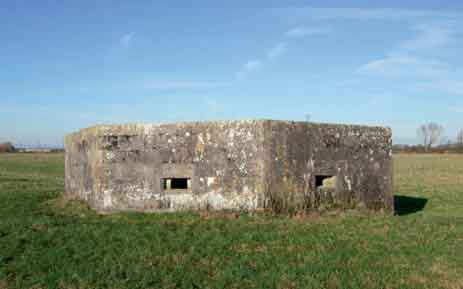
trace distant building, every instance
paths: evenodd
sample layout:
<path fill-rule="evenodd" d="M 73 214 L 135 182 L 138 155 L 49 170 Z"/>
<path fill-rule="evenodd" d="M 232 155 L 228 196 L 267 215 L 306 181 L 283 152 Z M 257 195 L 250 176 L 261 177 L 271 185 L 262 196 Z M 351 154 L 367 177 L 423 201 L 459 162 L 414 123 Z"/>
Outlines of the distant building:
<path fill-rule="evenodd" d="M 142 211 L 168 211 L 206 209 L 250 210 L 268 208 L 277 210 L 281 207 L 292 206 L 298 209 L 313 209 L 332 206 L 344 208 L 360 206 L 375 210 L 391 211 L 393 207 L 392 178 L 392 153 L 391 130 L 387 128 L 269 120 L 200 122 L 165 124 L 135 124 L 91 127 L 65 137 L 66 195 L 87 201 L 91 207 L 99 211 L 137 210 Z"/>

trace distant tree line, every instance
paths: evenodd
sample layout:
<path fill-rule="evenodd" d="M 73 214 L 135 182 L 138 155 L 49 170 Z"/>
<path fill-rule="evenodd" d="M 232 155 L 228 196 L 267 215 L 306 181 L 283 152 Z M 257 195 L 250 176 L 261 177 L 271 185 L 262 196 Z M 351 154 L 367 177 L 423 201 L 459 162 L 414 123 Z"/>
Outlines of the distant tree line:
<path fill-rule="evenodd" d="M 64 148 L 32 148 L 16 147 L 10 142 L 6 142 L 4 143 L 0 143 L 0 153 L 62 153 L 64 152 Z"/>
<path fill-rule="evenodd" d="M 459 130 L 457 134 L 455 142 L 453 142 L 445 138 L 443 134 L 444 132 L 444 127 L 437 123 L 433 122 L 429 122 L 421 125 L 417 129 L 417 135 L 421 142 L 417 145 L 393 145 L 393 151 L 396 152 L 429 153 L 463 153 L 463 129 Z"/>

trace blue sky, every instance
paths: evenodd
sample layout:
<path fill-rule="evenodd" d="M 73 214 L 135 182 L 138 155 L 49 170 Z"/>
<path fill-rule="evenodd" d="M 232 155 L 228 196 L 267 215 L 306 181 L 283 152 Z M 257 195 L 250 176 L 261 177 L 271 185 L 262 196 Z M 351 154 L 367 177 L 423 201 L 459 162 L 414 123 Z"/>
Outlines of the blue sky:
<path fill-rule="evenodd" d="M 229 1 L 222 3 L 215 1 L 82 1 L 1 1 L 0 9 L 0 141 L 8 140 L 22 144 L 62 144 L 63 134 L 96 124 L 138 122 L 172 122 L 176 121 L 257 118 L 304 120 L 308 114 L 312 121 L 383 125 L 393 128 L 395 142 L 415 142 L 416 127 L 423 122 L 434 121 L 446 126 L 446 136 L 452 139 L 463 125 L 463 1 L 387 1 L 373 5 L 366 1 Z"/>

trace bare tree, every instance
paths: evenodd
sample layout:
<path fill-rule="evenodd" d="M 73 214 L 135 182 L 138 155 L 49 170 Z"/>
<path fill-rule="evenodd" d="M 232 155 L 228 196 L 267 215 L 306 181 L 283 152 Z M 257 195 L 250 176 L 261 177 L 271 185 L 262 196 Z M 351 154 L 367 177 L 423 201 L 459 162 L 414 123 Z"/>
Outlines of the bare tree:
<path fill-rule="evenodd" d="M 444 131 L 444 127 L 436 123 L 431 122 L 422 125 L 417 129 L 417 133 L 418 135 L 422 140 L 424 146 L 426 150 L 430 148 L 438 143 Z"/>
<path fill-rule="evenodd" d="M 462 129 L 458 132 L 457 137 L 457 144 L 461 147 L 463 147 L 463 129 Z"/>
<path fill-rule="evenodd" d="M 306 122 L 310 122 L 311 118 L 311 114 L 307 113 L 305 115 L 305 120 Z"/>

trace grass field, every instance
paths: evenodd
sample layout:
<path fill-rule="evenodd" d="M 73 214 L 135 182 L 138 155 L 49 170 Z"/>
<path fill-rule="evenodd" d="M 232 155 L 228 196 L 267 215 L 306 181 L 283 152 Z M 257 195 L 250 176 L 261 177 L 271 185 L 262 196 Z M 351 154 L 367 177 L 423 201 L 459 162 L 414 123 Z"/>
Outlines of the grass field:
<path fill-rule="evenodd" d="M 157 214 L 123 213 L 111 215 L 97 215 L 78 202 L 66 203 L 59 198 L 63 190 L 63 156 L 59 154 L 2 154 L 0 158 L 0 289 L 9 288 L 463 288 L 463 155 L 395 155 L 395 185 L 397 215 L 373 215 L 350 212 L 290 218 L 266 215 L 196 214 L 191 213 Z"/>

